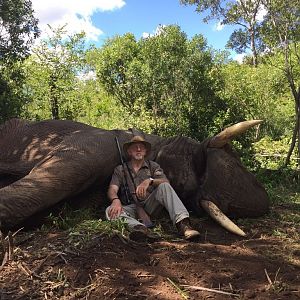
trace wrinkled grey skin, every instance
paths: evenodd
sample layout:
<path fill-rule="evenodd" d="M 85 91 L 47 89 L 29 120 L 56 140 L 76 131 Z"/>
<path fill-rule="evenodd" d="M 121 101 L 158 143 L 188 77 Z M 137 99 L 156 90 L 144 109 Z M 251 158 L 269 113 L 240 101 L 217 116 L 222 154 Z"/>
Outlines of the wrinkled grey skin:
<path fill-rule="evenodd" d="M 0 128 L 0 219 L 2 228 L 9 228 L 19 224 L 36 213 L 52 206 L 60 201 L 73 196 L 85 190 L 97 180 L 100 185 L 107 181 L 111 175 L 115 166 L 120 163 L 115 140 L 115 136 L 119 138 L 120 145 L 132 138 L 132 131 L 116 130 L 109 131 L 70 121 L 52 120 L 37 122 L 28 122 L 23 120 L 13 119 L 3 124 Z M 149 159 L 156 161 L 162 166 L 172 185 L 182 200 L 188 207 L 201 212 L 199 201 L 203 199 L 213 201 L 227 216 L 244 217 L 255 217 L 260 216 L 267 212 L 269 207 L 268 197 L 264 189 L 251 173 L 245 169 L 228 145 L 220 149 L 208 147 L 209 139 L 200 143 L 186 137 L 164 138 L 153 135 L 144 134 L 145 138 L 152 144 L 152 150 Z"/>

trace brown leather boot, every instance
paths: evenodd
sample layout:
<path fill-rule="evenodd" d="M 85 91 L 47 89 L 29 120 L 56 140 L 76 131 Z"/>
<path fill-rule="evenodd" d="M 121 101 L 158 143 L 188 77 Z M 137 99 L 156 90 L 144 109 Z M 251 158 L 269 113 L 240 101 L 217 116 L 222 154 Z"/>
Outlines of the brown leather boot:
<path fill-rule="evenodd" d="M 153 242 L 160 238 L 159 237 L 159 236 L 151 232 L 146 226 L 142 225 L 136 225 L 132 230 L 129 235 L 129 238 L 134 241 L 139 242 Z"/>
<path fill-rule="evenodd" d="M 190 220 L 189 218 L 186 218 L 181 221 L 177 223 L 176 224 L 177 229 L 180 235 L 181 235 L 187 240 L 191 241 L 200 238 L 200 233 L 196 230 L 195 230 L 191 227 Z"/>

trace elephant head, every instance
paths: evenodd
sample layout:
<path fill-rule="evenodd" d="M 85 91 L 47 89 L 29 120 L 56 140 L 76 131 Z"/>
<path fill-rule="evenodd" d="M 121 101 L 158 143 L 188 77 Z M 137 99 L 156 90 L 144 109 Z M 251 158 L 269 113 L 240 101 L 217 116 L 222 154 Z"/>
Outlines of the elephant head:
<path fill-rule="evenodd" d="M 214 137 L 206 140 L 199 144 L 193 140 L 182 137 L 177 137 L 161 148 L 158 153 L 156 159 L 161 165 L 166 172 L 174 188 L 189 208 L 199 213 L 205 211 L 214 219 L 229 231 L 244 237 L 245 233 L 232 222 L 227 216 L 232 217 L 257 217 L 266 213 L 269 208 L 269 201 L 268 196 L 264 188 L 257 180 L 254 175 L 247 170 L 242 164 L 239 158 L 230 146 L 229 141 L 249 128 L 260 123 L 260 120 L 253 120 L 239 123 L 226 129 Z"/>

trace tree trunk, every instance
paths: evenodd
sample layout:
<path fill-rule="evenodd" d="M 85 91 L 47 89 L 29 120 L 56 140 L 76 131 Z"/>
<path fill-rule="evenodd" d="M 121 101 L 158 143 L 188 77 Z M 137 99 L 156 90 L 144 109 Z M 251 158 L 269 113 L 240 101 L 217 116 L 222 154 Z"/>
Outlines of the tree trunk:
<path fill-rule="evenodd" d="M 58 101 L 58 97 L 57 92 L 58 94 L 56 83 L 57 79 L 55 75 L 51 75 L 50 78 L 49 84 L 50 88 L 50 101 L 51 109 L 52 119 L 58 120 L 59 118 L 59 110 Z"/>
<path fill-rule="evenodd" d="M 51 103 L 51 107 L 52 119 L 58 120 L 59 118 L 59 114 L 58 103 L 57 98 L 52 96 L 51 101 L 50 99 Z"/>
<path fill-rule="evenodd" d="M 297 101 L 296 101 L 298 108 L 297 106 L 298 111 L 297 109 L 298 114 L 297 115 L 298 131 L 297 130 L 298 138 L 298 146 L 297 151 L 298 149 L 297 158 L 298 158 L 297 163 L 297 167 L 299 170 L 300 162 L 300 87 L 298 88 L 297 97 Z"/>
<path fill-rule="evenodd" d="M 289 164 L 291 155 L 294 149 L 296 142 L 296 140 L 298 140 L 297 149 L 298 150 L 297 157 L 298 158 L 297 162 L 297 166 L 299 167 L 300 159 L 300 85 L 297 92 L 296 87 L 292 84 L 293 82 L 289 80 L 290 84 L 295 103 L 295 117 L 296 115 L 295 125 L 293 133 L 293 135 L 289 151 L 287 155 L 286 160 L 284 166 L 286 166 Z"/>
<path fill-rule="evenodd" d="M 290 64 L 290 47 L 289 42 L 286 37 L 284 45 L 285 55 L 285 73 L 288 80 L 290 89 L 294 99 L 295 109 L 295 115 L 296 117 L 294 130 L 292 140 L 288 154 L 284 165 L 287 166 L 290 162 L 290 158 L 295 146 L 296 142 L 297 138 L 298 140 L 298 145 L 297 149 L 298 151 L 297 158 L 298 158 L 297 162 L 297 166 L 299 166 L 300 148 L 300 127 L 299 129 L 300 122 L 299 117 L 300 119 L 300 85 L 297 90 L 294 78 L 292 68 Z"/>
<path fill-rule="evenodd" d="M 300 135 L 299 126 L 299 110 L 296 114 L 296 120 L 293 132 L 292 140 L 290 146 L 286 159 L 284 164 L 285 168 L 290 162 L 290 159 L 296 143 L 297 138 L 298 136 L 298 159 L 299 157 L 299 133 Z"/>
<path fill-rule="evenodd" d="M 298 147 L 297 151 L 298 149 L 297 158 L 297 168 L 299 171 L 300 167 L 299 169 L 300 163 L 300 124 L 299 119 L 300 117 L 298 113 Z"/>
<path fill-rule="evenodd" d="M 248 31 L 250 31 L 251 44 L 252 58 L 252 62 L 254 67 L 257 67 L 258 62 L 257 61 L 257 53 L 255 45 L 255 33 L 253 28 L 252 28 Z"/>

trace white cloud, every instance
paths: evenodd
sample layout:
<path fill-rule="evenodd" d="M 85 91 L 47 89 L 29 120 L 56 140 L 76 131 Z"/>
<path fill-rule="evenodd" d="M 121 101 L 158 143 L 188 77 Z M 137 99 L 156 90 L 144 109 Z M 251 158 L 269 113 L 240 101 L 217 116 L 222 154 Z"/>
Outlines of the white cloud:
<path fill-rule="evenodd" d="M 146 39 L 147 38 L 160 35 L 163 31 L 166 26 L 166 25 L 159 24 L 156 28 L 157 29 L 153 30 L 153 33 L 149 33 L 145 32 L 142 33 L 142 38 Z"/>
<path fill-rule="evenodd" d="M 150 37 L 154 35 L 146 32 L 143 32 L 142 34 L 142 38 L 145 39 Z"/>
<path fill-rule="evenodd" d="M 241 54 L 237 54 L 232 58 L 237 61 L 241 64 L 242 63 L 244 58 L 246 55 L 245 53 Z"/>
<path fill-rule="evenodd" d="M 221 23 L 223 22 L 220 21 L 214 25 L 213 30 L 216 31 L 222 31 L 225 25 Z"/>
<path fill-rule="evenodd" d="M 87 73 L 82 73 L 77 76 L 78 79 L 82 81 L 96 80 L 97 77 L 95 72 L 94 71 L 90 71 Z"/>
<path fill-rule="evenodd" d="M 267 11 L 264 7 L 260 7 L 259 9 L 256 17 L 258 21 L 263 21 L 264 17 L 267 13 Z"/>
<path fill-rule="evenodd" d="M 55 28 L 67 24 L 66 30 L 71 34 L 82 31 L 86 32 L 87 39 L 97 41 L 98 38 L 103 32 L 98 28 L 93 25 L 91 18 L 94 13 L 101 11 L 110 11 L 122 8 L 125 4 L 125 0 L 52 0 L 32 0 L 32 3 L 36 16 L 39 20 L 39 26 L 42 31 L 42 36 L 46 35 L 48 28 L 47 24 L 49 24 Z"/>

